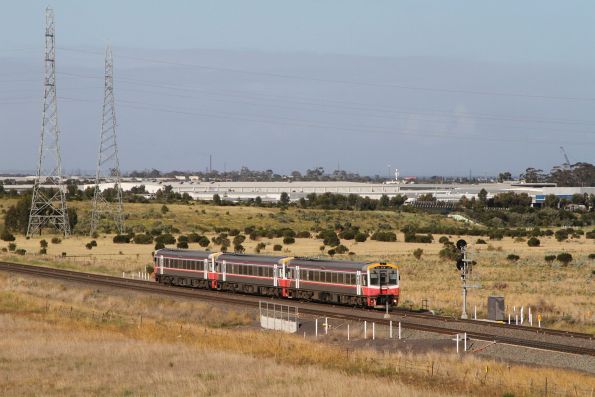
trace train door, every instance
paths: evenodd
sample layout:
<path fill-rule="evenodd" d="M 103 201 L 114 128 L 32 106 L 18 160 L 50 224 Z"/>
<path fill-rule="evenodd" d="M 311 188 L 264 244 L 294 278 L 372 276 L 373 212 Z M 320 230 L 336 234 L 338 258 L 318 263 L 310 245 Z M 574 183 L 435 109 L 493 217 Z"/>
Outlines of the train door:
<path fill-rule="evenodd" d="M 356 291 L 357 295 L 361 295 L 362 293 L 362 282 L 361 271 L 358 270 L 356 273 Z"/>
<path fill-rule="evenodd" d="M 226 261 L 224 260 L 221 265 L 222 280 L 225 281 L 226 281 Z"/>
<path fill-rule="evenodd" d="M 295 269 L 295 284 L 296 288 L 300 289 L 300 270 L 299 266 L 296 266 Z"/>
<path fill-rule="evenodd" d="M 209 266 L 209 262 L 208 259 L 204 259 L 203 264 L 204 279 L 206 280 L 208 277 Z"/>
<path fill-rule="evenodd" d="M 278 266 L 276 263 L 273 267 L 273 283 L 276 288 L 278 285 Z"/>
<path fill-rule="evenodd" d="M 163 255 L 161 255 L 158 257 L 159 273 L 161 275 L 162 275 L 164 270 L 164 259 Z"/>

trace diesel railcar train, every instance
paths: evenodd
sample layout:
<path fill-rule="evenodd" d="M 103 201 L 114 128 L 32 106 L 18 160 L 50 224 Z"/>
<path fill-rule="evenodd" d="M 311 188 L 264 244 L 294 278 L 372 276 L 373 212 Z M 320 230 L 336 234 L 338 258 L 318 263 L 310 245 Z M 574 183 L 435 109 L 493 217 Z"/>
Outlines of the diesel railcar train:
<path fill-rule="evenodd" d="M 270 256 L 171 249 L 159 249 L 154 254 L 155 281 L 163 284 L 187 287 L 209 289 L 301 300 L 366 307 L 381 308 L 396 306 L 399 300 L 400 280 L 398 267 L 392 263 L 376 262 L 355 262 L 282 256 Z"/>

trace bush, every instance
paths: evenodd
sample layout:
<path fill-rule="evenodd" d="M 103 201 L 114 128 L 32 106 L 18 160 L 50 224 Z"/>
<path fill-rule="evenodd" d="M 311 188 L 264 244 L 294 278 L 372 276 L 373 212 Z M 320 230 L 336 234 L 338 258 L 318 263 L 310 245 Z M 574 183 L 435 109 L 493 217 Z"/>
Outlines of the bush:
<path fill-rule="evenodd" d="M 154 272 L 154 266 L 151 264 L 147 265 L 146 266 L 146 272 L 149 274 L 153 274 Z"/>
<path fill-rule="evenodd" d="M 113 243 L 120 244 L 126 243 L 130 243 L 130 239 L 129 235 L 117 235 L 113 237 Z"/>
<path fill-rule="evenodd" d="M 1 235 L 0 238 L 4 241 L 10 242 L 11 241 L 15 241 L 15 236 L 9 232 L 5 230 L 4 230 Z"/>
<path fill-rule="evenodd" d="M 153 242 L 153 236 L 152 236 L 149 234 L 139 234 L 134 236 L 134 243 L 137 244 L 152 244 Z"/>
<path fill-rule="evenodd" d="M 189 241 L 189 240 L 188 236 L 184 235 L 180 235 L 179 237 L 178 235 L 177 241 L 178 243 L 183 242 L 188 243 Z"/>
<path fill-rule="evenodd" d="M 327 252 L 329 256 L 333 257 L 336 253 L 335 249 L 329 249 Z"/>
<path fill-rule="evenodd" d="M 47 248 L 41 248 L 39 252 L 39 254 L 43 255 L 47 254 Z"/>
<path fill-rule="evenodd" d="M 476 244 L 487 244 L 487 242 L 483 239 L 478 239 L 476 242 Z"/>
<path fill-rule="evenodd" d="M 43 240 L 40 240 L 40 246 L 43 250 L 43 248 L 47 248 L 48 247 L 48 243 L 45 239 L 41 239 Z"/>
<path fill-rule="evenodd" d="M 207 247 L 210 243 L 210 242 L 209 238 L 205 236 L 201 236 L 199 240 L 198 241 L 199 245 L 204 248 L 205 247 Z"/>
<path fill-rule="evenodd" d="M 340 244 L 340 241 L 335 231 L 333 230 L 327 229 L 329 230 L 325 230 L 321 231 L 317 237 L 318 238 L 323 240 L 324 245 L 331 246 L 336 246 Z"/>
<path fill-rule="evenodd" d="M 311 233 L 308 231 L 301 231 L 296 234 L 297 239 L 298 238 L 309 238 L 311 237 Z"/>
<path fill-rule="evenodd" d="M 355 235 L 355 241 L 358 242 L 365 242 L 367 239 L 368 235 L 365 233 L 361 232 L 357 232 Z"/>
<path fill-rule="evenodd" d="M 278 244 L 275 244 L 273 247 L 273 251 L 281 251 L 282 249 L 282 245 Z"/>
<path fill-rule="evenodd" d="M 591 253 L 593 254 L 589 254 L 588 257 L 588 258 L 593 260 L 594 258 L 595 260 L 595 253 Z"/>
<path fill-rule="evenodd" d="M 155 250 L 164 249 L 165 247 L 164 243 L 161 241 L 157 241 L 154 248 Z"/>
<path fill-rule="evenodd" d="M 86 245 L 85 243 L 85 247 L 90 250 L 94 247 L 93 246 L 91 243 L 87 243 Z"/>
<path fill-rule="evenodd" d="M 287 245 L 295 243 L 295 239 L 296 238 L 287 236 L 283 238 L 283 243 Z"/>
<path fill-rule="evenodd" d="M 266 244 L 262 242 L 261 242 L 256 245 L 255 250 L 256 253 L 260 253 L 261 251 L 262 250 L 266 248 Z"/>
<path fill-rule="evenodd" d="M 246 239 L 247 238 L 243 235 L 236 235 L 233 240 L 233 244 L 234 246 L 241 245 Z"/>
<path fill-rule="evenodd" d="M 539 247 L 540 245 L 540 241 L 539 239 L 535 237 L 531 237 L 527 242 L 527 245 L 530 247 Z"/>
<path fill-rule="evenodd" d="M 235 229 L 232 229 L 228 232 L 229 236 L 233 236 L 231 237 L 238 236 L 240 233 L 240 231 L 241 230 L 233 228 Z"/>
<path fill-rule="evenodd" d="M 569 253 L 561 253 L 557 255 L 556 259 L 560 262 L 565 266 L 567 266 L 573 259 L 572 255 Z"/>
<path fill-rule="evenodd" d="M 556 259 L 556 255 L 546 255 L 544 258 L 546 262 L 550 263 L 552 262 Z"/>
<path fill-rule="evenodd" d="M 345 229 L 347 230 L 343 230 L 339 235 L 340 238 L 342 239 L 349 240 L 353 240 L 355 237 L 356 232 L 352 229 Z"/>
<path fill-rule="evenodd" d="M 59 244 L 63 241 L 58 237 L 54 237 L 51 239 L 51 243 L 54 244 Z"/>
<path fill-rule="evenodd" d="M 388 242 L 393 242 L 397 240 L 397 236 L 394 232 L 386 231 L 376 231 L 371 237 L 372 240 Z"/>
<path fill-rule="evenodd" d="M 455 244 L 446 244 L 439 252 L 439 254 L 440 258 L 444 259 L 453 260 L 453 261 L 458 259 L 460 255 L 460 253 L 454 245 Z"/>
<path fill-rule="evenodd" d="M 587 232 L 585 235 L 586 238 L 589 239 L 595 239 L 595 230 L 594 230 Z"/>
<path fill-rule="evenodd" d="M 557 230 L 554 234 L 557 241 L 561 242 L 567 239 L 568 239 L 569 234 L 567 230 L 565 229 L 559 229 L 561 230 Z"/>
<path fill-rule="evenodd" d="M 422 256 L 423 252 L 423 249 L 419 248 L 418 248 L 413 251 L 413 253 L 414 257 L 418 260 L 420 260 Z"/>
<path fill-rule="evenodd" d="M 26 254 L 26 250 L 21 248 L 22 249 L 18 249 L 14 252 L 19 255 L 24 255 Z"/>
<path fill-rule="evenodd" d="M 192 243 L 196 243 L 199 242 L 201 236 L 196 233 L 190 233 L 188 236 L 188 242 Z"/>
<path fill-rule="evenodd" d="M 335 248 L 335 252 L 338 254 L 344 254 L 348 252 L 349 251 L 347 247 L 341 244 Z"/>
<path fill-rule="evenodd" d="M 178 242 L 176 246 L 179 249 L 188 249 L 188 242 L 183 240 L 183 241 Z"/>
<path fill-rule="evenodd" d="M 520 258 L 521 257 L 515 254 L 509 254 L 506 258 L 507 260 L 511 262 L 515 262 L 519 260 Z"/>
<path fill-rule="evenodd" d="M 8 250 L 12 252 L 16 250 L 17 245 L 14 243 L 9 243 L 8 248 Z"/>
<path fill-rule="evenodd" d="M 162 234 L 156 237 L 155 240 L 156 242 L 160 242 L 165 245 L 175 244 L 176 243 L 176 239 L 170 234 L 169 233 L 167 234 Z"/>
<path fill-rule="evenodd" d="M 241 253 L 245 252 L 245 248 L 240 244 L 236 244 L 238 245 L 234 245 L 234 252 L 237 253 Z"/>
<path fill-rule="evenodd" d="M 449 242 L 450 240 L 445 236 L 441 236 L 438 241 L 440 244 L 444 244 Z"/>
<path fill-rule="evenodd" d="M 433 237 L 431 234 L 424 235 L 422 234 L 405 233 L 405 242 L 418 243 L 432 243 Z"/>

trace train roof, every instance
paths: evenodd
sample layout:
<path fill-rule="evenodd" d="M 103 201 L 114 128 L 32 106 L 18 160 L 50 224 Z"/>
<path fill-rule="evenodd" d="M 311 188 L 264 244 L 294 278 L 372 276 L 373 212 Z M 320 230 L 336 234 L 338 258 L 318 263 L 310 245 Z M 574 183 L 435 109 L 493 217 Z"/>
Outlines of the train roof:
<path fill-rule="evenodd" d="M 225 253 L 220 253 L 218 260 L 225 260 L 230 262 L 265 263 L 273 265 L 278 263 L 281 259 L 290 259 L 288 264 L 290 267 L 299 266 L 302 268 L 313 268 L 353 270 L 361 270 L 372 262 L 364 262 L 342 261 L 338 260 L 287 256 L 271 256 L 251 254 Z M 170 255 L 187 258 L 205 258 L 218 251 L 204 251 L 180 249 L 171 249 L 165 248 L 157 251 L 156 254 L 161 253 L 161 254 Z"/>

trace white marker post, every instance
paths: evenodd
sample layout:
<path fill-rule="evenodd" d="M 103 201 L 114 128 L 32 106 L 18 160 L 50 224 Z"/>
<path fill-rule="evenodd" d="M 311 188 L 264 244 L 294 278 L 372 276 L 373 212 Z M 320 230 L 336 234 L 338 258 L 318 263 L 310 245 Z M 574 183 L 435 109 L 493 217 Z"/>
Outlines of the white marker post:
<path fill-rule="evenodd" d="M 509 312 L 508 317 L 508 325 L 512 324 L 511 323 L 511 315 Z"/>
<path fill-rule="evenodd" d="M 522 306 L 520 310 L 520 325 L 523 325 L 524 319 L 524 307 Z"/>
<path fill-rule="evenodd" d="M 468 351 L 467 350 L 467 334 L 465 331 L 464 336 L 464 352 Z"/>
<path fill-rule="evenodd" d="M 398 339 L 401 340 L 401 322 L 399 322 L 398 325 Z"/>
<path fill-rule="evenodd" d="M 389 323 L 389 339 L 392 339 L 393 337 L 393 326 L 392 319 Z"/>
<path fill-rule="evenodd" d="M 348 322 L 347 327 L 347 340 L 350 341 L 350 325 Z"/>
<path fill-rule="evenodd" d="M 364 339 L 367 339 L 367 321 L 364 321 Z"/>
<path fill-rule="evenodd" d="M 533 322 L 531 308 L 530 306 L 528 309 L 528 317 L 530 326 L 533 326 Z"/>
<path fill-rule="evenodd" d="M 515 314 L 515 325 L 519 325 L 519 319 L 518 314 Z"/>
<path fill-rule="evenodd" d="M 316 317 L 315 322 L 315 336 L 317 339 L 318 335 L 318 320 Z"/>
<path fill-rule="evenodd" d="M 456 337 L 456 351 L 458 355 L 459 352 L 459 335 L 457 332 Z"/>
<path fill-rule="evenodd" d="M 324 323 L 325 329 L 325 334 L 328 334 L 328 317 L 325 317 L 325 325 Z"/>
<path fill-rule="evenodd" d="M 477 320 L 477 307 L 475 304 L 474 309 L 474 320 Z"/>
<path fill-rule="evenodd" d="M 375 322 L 373 322 L 372 325 L 372 340 L 375 340 Z"/>

